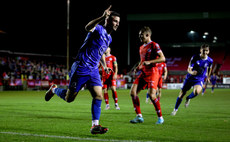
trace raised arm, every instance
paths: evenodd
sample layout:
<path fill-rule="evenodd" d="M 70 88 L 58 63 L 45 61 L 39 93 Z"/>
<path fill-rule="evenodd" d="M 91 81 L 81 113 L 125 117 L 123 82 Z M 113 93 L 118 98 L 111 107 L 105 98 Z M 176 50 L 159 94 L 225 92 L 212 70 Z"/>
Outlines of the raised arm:
<path fill-rule="evenodd" d="M 93 31 L 93 30 L 99 23 L 103 21 L 107 18 L 108 18 L 111 13 L 110 9 L 112 6 L 111 5 L 104 11 L 103 15 L 95 19 L 94 19 L 88 23 L 85 27 L 86 31 L 91 32 L 89 31 Z"/>

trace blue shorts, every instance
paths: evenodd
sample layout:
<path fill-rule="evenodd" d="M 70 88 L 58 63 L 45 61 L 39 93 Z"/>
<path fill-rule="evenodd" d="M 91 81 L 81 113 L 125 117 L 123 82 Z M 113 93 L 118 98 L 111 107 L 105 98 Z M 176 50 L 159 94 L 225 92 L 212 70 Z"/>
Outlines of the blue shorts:
<path fill-rule="evenodd" d="M 185 79 L 185 80 L 181 89 L 183 92 L 186 92 L 191 89 L 192 86 L 199 85 L 202 87 L 203 87 L 204 81 L 202 80 L 193 80 Z"/>
<path fill-rule="evenodd" d="M 99 70 L 97 69 L 93 70 L 93 71 L 86 68 L 84 71 L 86 71 L 86 74 L 82 74 L 80 73 L 79 75 L 79 71 L 78 67 L 76 67 L 73 63 L 73 67 L 72 65 L 70 75 L 70 81 L 69 86 L 68 88 L 73 92 L 79 92 L 83 86 L 84 87 L 86 84 L 89 87 L 98 86 L 102 86 L 101 80 L 100 77 Z"/>
<path fill-rule="evenodd" d="M 211 81 L 211 84 L 214 85 L 216 84 L 216 81 Z"/>

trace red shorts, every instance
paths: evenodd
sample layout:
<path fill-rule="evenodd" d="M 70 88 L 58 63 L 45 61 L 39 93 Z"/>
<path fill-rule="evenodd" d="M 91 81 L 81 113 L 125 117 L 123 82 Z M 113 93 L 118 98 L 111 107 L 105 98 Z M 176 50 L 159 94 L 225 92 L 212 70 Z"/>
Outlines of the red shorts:
<path fill-rule="evenodd" d="M 158 69 L 156 68 L 155 67 L 152 73 L 146 73 L 142 72 L 135 80 L 133 84 L 137 84 L 138 86 L 138 88 L 145 89 L 146 87 L 151 88 L 157 89 L 158 82 L 159 76 Z"/>
<path fill-rule="evenodd" d="M 105 77 L 102 79 L 103 83 L 103 88 L 102 86 L 103 89 L 108 88 L 112 86 L 115 86 L 116 88 L 116 81 L 117 80 L 113 79 L 113 75 L 108 76 L 110 77 Z"/>

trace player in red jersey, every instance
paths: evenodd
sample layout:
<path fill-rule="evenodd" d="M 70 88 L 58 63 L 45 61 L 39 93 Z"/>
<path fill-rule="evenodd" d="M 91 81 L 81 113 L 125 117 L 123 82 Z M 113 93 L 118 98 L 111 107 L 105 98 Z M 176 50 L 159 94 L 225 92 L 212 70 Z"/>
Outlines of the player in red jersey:
<path fill-rule="evenodd" d="M 168 72 L 167 70 L 166 63 L 164 62 L 160 63 L 157 63 L 156 66 L 158 67 L 159 77 L 158 83 L 157 88 L 158 86 L 157 93 L 157 97 L 160 102 L 161 94 L 161 89 L 163 85 L 163 80 L 166 80 Z M 147 91 L 146 98 L 146 103 L 148 103 L 149 94 Z"/>
<path fill-rule="evenodd" d="M 165 57 L 159 45 L 151 40 L 152 30 L 148 27 L 144 27 L 139 31 L 139 35 L 140 41 L 144 44 L 139 48 L 140 58 L 141 60 L 139 64 L 136 68 L 135 71 L 139 70 L 141 72 L 134 82 L 131 88 L 130 95 L 131 95 L 134 108 L 137 115 L 133 120 L 130 120 L 130 123 L 140 123 L 144 122 L 143 116 L 142 116 L 140 107 L 140 103 L 138 95 L 139 92 L 147 87 L 148 87 L 149 91 L 150 100 L 151 100 L 155 108 L 156 112 L 158 116 L 158 120 L 155 124 L 162 124 L 164 121 L 161 110 L 160 104 L 156 96 L 157 85 L 159 76 L 158 69 L 156 66 L 156 63 L 164 62 L 165 61 Z"/>
<path fill-rule="evenodd" d="M 106 110 L 110 109 L 109 101 L 108 90 L 110 88 L 111 88 L 112 94 L 115 104 L 115 108 L 118 110 L 120 110 L 120 109 L 118 105 L 118 100 L 116 88 L 116 82 L 118 70 L 118 67 L 116 57 L 110 54 L 111 53 L 111 49 L 112 48 L 108 47 L 105 53 L 105 58 L 107 67 L 111 69 L 111 71 L 107 74 L 104 70 L 102 66 L 102 77 L 103 85 L 104 97 L 106 105 Z"/>

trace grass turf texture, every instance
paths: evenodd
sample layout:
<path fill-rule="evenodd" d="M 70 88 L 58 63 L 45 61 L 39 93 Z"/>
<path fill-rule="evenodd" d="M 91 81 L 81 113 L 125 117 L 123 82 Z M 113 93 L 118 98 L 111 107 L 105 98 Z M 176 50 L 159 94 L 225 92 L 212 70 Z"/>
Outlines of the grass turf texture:
<path fill-rule="evenodd" d="M 171 116 L 170 114 L 174 107 L 179 90 L 162 90 L 161 106 L 163 115 L 165 122 L 161 125 L 156 125 L 157 117 L 153 104 L 145 104 L 146 90 L 143 90 L 139 95 L 141 105 L 141 109 L 144 119 L 144 123 L 138 124 L 133 124 L 129 123 L 129 120 L 133 119 L 136 115 L 134 111 L 132 102 L 129 94 L 129 90 L 118 90 L 118 102 L 121 110 L 115 110 L 113 99 L 109 91 L 110 106 L 110 110 L 105 110 L 105 101 L 102 102 L 102 111 L 100 120 L 100 124 L 109 128 L 108 133 L 101 135 L 93 135 L 90 133 L 91 121 L 91 103 L 92 99 L 88 91 L 81 91 L 73 103 L 67 103 L 55 95 L 49 102 L 45 102 L 44 97 L 45 91 L 8 91 L 0 92 L 0 132 L 14 132 L 22 134 L 26 133 L 38 135 L 48 135 L 63 136 L 83 138 L 81 141 L 92 141 L 100 139 L 116 141 L 118 140 L 143 141 L 230 141 L 230 89 L 215 89 L 214 94 L 210 94 L 211 90 L 207 88 L 207 93 L 203 96 L 199 95 L 199 96 L 191 100 L 189 108 L 184 108 L 185 98 L 183 101 L 176 116 Z M 54 138 L 44 136 L 22 135 L 17 135 L 0 133 L 0 141 L 8 142 L 15 141 L 33 142 L 38 141 L 53 141 L 57 142 L 64 141 L 76 141 L 76 139 Z M 190 90 L 187 95 L 192 91 Z"/>

